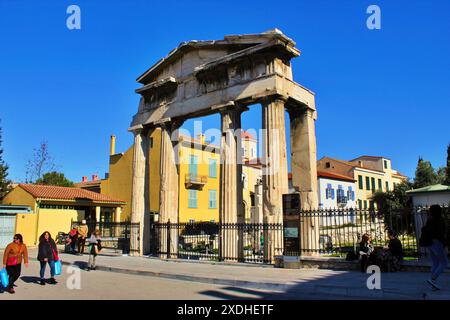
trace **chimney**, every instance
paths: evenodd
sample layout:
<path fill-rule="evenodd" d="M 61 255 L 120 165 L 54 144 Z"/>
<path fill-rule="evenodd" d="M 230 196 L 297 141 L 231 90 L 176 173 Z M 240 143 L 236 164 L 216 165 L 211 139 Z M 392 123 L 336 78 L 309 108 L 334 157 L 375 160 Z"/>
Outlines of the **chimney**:
<path fill-rule="evenodd" d="M 115 145 L 116 139 L 115 135 L 111 135 L 110 140 L 110 156 L 114 155 L 115 153 Z"/>
<path fill-rule="evenodd" d="M 87 182 L 88 181 L 88 177 L 87 176 L 83 176 L 82 178 L 82 182 Z"/>
<path fill-rule="evenodd" d="M 199 134 L 198 136 L 197 134 L 198 141 L 199 139 L 200 144 L 204 145 L 205 143 L 205 135 L 201 134 Z"/>
<path fill-rule="evenodd" d="M 93 174 L 92 177 L 92 181 L 98 181 L 98 175 L 97 174 Z"/>

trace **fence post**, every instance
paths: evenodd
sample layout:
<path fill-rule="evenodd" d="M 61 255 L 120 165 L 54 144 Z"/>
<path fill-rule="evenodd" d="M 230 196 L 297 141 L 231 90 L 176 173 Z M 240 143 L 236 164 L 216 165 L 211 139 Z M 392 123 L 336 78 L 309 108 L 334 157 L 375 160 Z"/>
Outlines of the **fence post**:
<path fill-rule="evenodd" d="M 170 218 L 167 223 L 167 244 L 166 242 L 167 250 L 167 258 L 170 259 L 171 250 L 170 246 L 171 242 L 171 227 Z"/>

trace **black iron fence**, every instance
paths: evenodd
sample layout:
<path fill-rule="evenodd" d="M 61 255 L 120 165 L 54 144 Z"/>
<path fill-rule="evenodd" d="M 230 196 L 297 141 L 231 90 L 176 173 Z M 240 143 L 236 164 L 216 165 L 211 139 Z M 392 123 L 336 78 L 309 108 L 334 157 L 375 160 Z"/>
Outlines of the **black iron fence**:
<path fill-rule="evenodd" d="M 426 254 L 426 250 L 418 245 L 421 227 L 425 225 L 428 214 L 428 208 L 403 208 L 401 209 L 375 210 L 343 209 L 301 211 L 288 217 L 292 230 L 293 221 L 297 220 L 298 230 L 298 236 L 289 237 L 287 233 L 288 228 L 285 228 L 285 250 L 284 255 L 305 255 L 318 254 L 326 256 L 338 256 L 343 257 L 349 252 L 359 252 L 359 245 L 363 234 L 367 234 L 371 237 L 373 246 L 380 249 L 384 247 L 389 243 L 388 230 L 392 230 L 398 237 L 402 244 L 405 258 L 416 259 Z M 450 211 L 448 207 L 444 207 L 444 219 L 450 228 Z"/>
<path fill-rule="evenodd" d="M 131 248 L 131 234 L 135 233 L 139 234 L 140 225 L 139 223 L 123 222 L 97 222 L 87 221 L 88 231 L 88 239 L 95 230 L 99 230 L 101 239 L 102 247 L 108 249 L 112 249 L 121 251 L 124 253 L 129 253 L 132 251 L 139 251 L 139 248 Z M 72 228 L 77 227 L 82 223 L 80 222 L 72 222 Z"/>
<path fill-rule="evenodd" d="M 151 248 L 151 254 L 171 258 L 190 259 L 194 260 L 231 261 L 258 263 L 271 263 L 273 258 L 269 253 L 270 249 L 265 241 L 270 237 L 271 241 L 274 245 L 278 244 L 281 255 L 282 251 L 283 231 L 283 224 L 278 224 L 224 223 L 202 222 L 190 223 L 152 223 L 150 228 Z M 275 246 L 274 250 L 278 250 Z"/>

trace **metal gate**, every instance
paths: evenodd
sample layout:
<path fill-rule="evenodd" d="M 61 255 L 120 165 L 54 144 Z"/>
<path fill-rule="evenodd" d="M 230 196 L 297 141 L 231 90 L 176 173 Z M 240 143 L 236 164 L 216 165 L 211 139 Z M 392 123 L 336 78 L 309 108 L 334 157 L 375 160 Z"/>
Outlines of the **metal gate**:
<path fill-rule="evenodd" d="M 12 242 L 15 230 L 16 216 L 17 215 L 0 215 L 0 248 L 5 248 L 8 244 Z"/>

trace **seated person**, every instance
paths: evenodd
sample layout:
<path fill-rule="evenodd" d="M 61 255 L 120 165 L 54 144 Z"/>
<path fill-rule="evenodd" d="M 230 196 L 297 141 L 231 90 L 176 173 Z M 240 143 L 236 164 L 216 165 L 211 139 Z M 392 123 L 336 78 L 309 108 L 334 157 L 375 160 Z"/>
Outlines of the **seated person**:
<path fill-rule="evenodd" d="M 388 234 L 389 241 L 386 249 L 385 247 L 384 263 L 386 268 L 388 272 L 393 271 L 399 271 L 401 267 L 401 263 L 403 259 L 403 251 L 401 241 L 397 237 L 396 233 L 389 229 Z"/>
<path fill-rule="evenodd" d="M 361 272 L 366 272 L 368 266 L 371 260 L 370 259 L 371 256 L 374 251 L 374 247 L 371 243 L 371 236 L 366 233 L 362 235 L 362 239 L 360 243 L 360 251 L 359 253 L 361 257 Z"/>

